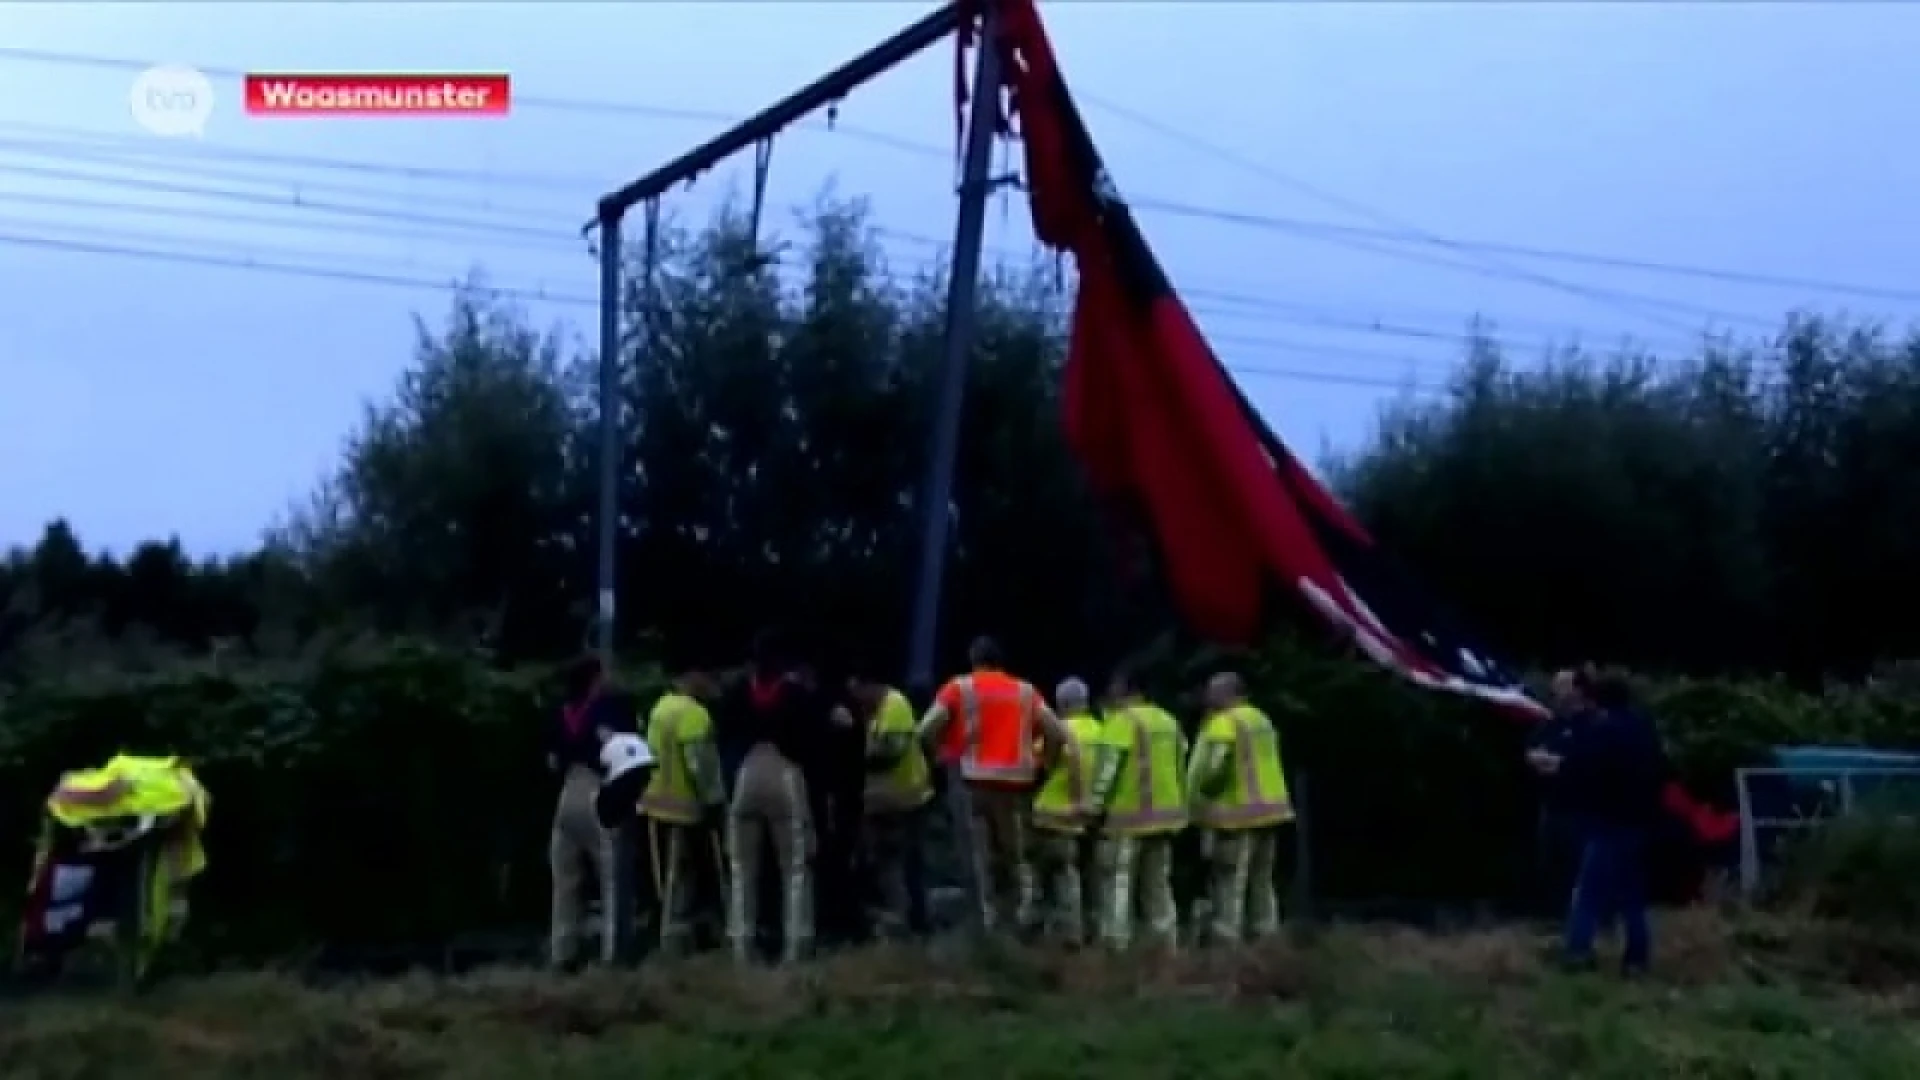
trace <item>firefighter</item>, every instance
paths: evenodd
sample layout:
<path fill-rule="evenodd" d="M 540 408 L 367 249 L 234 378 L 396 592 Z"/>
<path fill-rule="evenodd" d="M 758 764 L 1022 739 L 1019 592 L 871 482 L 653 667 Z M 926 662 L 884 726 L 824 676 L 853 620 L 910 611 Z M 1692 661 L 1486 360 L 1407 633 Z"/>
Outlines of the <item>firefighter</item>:
<path fill-rule="evenodd" d="M 861 709 L 848 698 L 845 677 L 822 678 L 809 666 L 801 670 L 802 683 L 814 700 L 807 708 L 808 716 L 828 718 L 823 730 L 807 744 L 800 764 L 809 800 L 815 845 L 812 865 L 818 940 L 824 944 L 852 944 L 866 935 L 859 862 L 864 825 L 864 794 L 867 781 L 866 733 L 852 714 Z"/>
<path fill-rule="evenodd" d="M 548 731 L 547 764 L 562 780 L 550 833 L 549 856 L 552 886 L 549 958 L 554 967 L 568 970 L 577 964 L 586 911 L 586 882 L 590 876 L 598 886 L 602 923 L 601 960 L 610 964 L 624 960 L 629 952 L 633 917 L 631 833 L 624 825 L 610 828 L 602 823 L 600 800 L 603 778 L 602 752 L 612 736 L 637 733 L 627 700 L 609 691 L 601 660 L 590 655 L 576 662 L 566 673 L 566 704 Z"/>
<path fill-rule="evenodd" d="M 815 842 L 806 780 L 801 767 L 810 749 L 827 741 L 830 722 L 820 696 L 813 691 L 788 652 L 783 637 L 768 630 L 756 638 L 748 677 L 727 696 L 720 711 L 723 756 L 737 763 L 727 812 L 728 886 L 727 936 L 736 959 L 746 963 L 754 957 L 760 929 L 760 878 L 764 851 L 771 850 L 777 875 L 783 959 L 791 963 L 809 955 L 815 937 L 814 890 L 811 868 Z"/>
<path fill-rule="evenodd" d="M 945 683 L 919 725 L 919 739 L 936 750 L 942 763 L 955 766 L 965 790 L 972 845 L 973 876 L 980 900 L 979 920 L 987 933 L 1030 929 L 1034 917 L 1034 881 L 1028 835 L 1035 784 L 1040 764 L 1055 764 L 1071 753 L 1071 741 L 1062 722 L 1032 685 L 1005 672 L 1001 649 L 991 638 L 977 638 L 969 648 L 970 673 Z"/>
<path fill-rule="evenodd" d="M 864 718 L 865 753 L 867 773 L 864 796 L 865 847 L 879 905 L 872 920 L 877 937 L 896 940 L 925 922 L 923 842 L 926 807 L 933 797 L 930 765 L 916 735 L 916 718 L 908 698 L 898 690 L 865 674 L 857 673 L 848 679 L 848 696 Z"/>
<path fill-rule="evenodd" d="M 645 735 L 657 760 L 656 770 L 638 804 L 645 820 L 659 910 L 659 947 L 664 956 L 690 952 L 695 891 L 701 867 L 717 862 L 724 793 L 712 719 L 704 703 L 715 695 L 714 681 L 710 672 L 696 668 L 680 672 L 651 710 Z"/>
<path fill-rule="evenodd" d="M 1103 852 L 1108 878 L 1105 909 L 1101 914 L 1102 932 L 1108 946 L 1123 950 L 1132 943 L 1137 895 L 1148 936 L 1157 944 L 1170 948 L 1177 944 L 1179 920 L 1172 887 L 1173 839 L 1189 824 L 1184 782 L 1187 741 L 1175 717 L 1145 700 L 1131 672 L 1122 667 L 1110 680 L 1102 741 L 1106 749 L 1094 782 L 1095 819 L 1103 833 Z"/>
<path fill-rule="evenodd" d="M 1200 828 L 1211 920 L 1207 934 L 1213 943 L 1227 945 L 1272 936 L 1281 926 L 1274 876 L 1280 828 L 1294 819 L 1282 763 L 1277 730 L 1266 714 L 1248 702 L 1243 679 L 1233 672 L 1221 672 L 1210 678 L 1205 691 L 1208 713 L 1194 743 L 1187 774 L 1193 819 Z"/>
<path fill-rule="evenodd" d="M 1101 876 L 1089 872 L 1095 865 L 1090 853 L 1096 842 L 1090 829 L 1092 777 L 1103 751 L 1100 721 L 1091 709 L 1089 689 L 1084 681 L 1072 677 L 1060 683 L 1055 693 L 1055 708 L 1071 736 L 1074 753 L 1048 774 L 1036 796 L 1033 809 L 1037 895 L 1042 910 L 1041 927 L 1058 941 L 1076 946 L 1084 943 L 1087 924 L 1086 897 L 1101 895 Z"/>

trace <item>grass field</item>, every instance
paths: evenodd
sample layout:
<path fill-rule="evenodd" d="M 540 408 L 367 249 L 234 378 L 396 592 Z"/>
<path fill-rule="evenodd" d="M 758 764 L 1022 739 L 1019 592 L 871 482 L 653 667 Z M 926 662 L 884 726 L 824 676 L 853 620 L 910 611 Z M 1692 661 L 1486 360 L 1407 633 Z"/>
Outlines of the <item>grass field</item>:
<path fill-rule="evenodd" d="M 1887 1078 L 1920 1078 L 1920 950 L 1842 926 L 1688 915 L 1664 919 L 1658 973 L 1644 982 L 1557 973 L 1541 962 L 1544 939 L 1514 930 L 1435 938 L 1409 932 L 1349 929 L 1239 957 L 1195 956 L 1155 961 L 1013 953 L 966 958 L 921 950 L 873 950 L 825 960 L 799 973 L 737 973 L 707 958 L 630 974 L 593 974 L 564 979 L 508 970 L 454 980 L 414 979 L 323 990 L 277 975 L 228 976 L 166 985 L 137 1000 L 66 997 L 0 1007 L 0 1075 L 12 1080 L 231 1078 L 346 1080 L 592 1078 L 1008 1078 L 1459 1078 Z"/>

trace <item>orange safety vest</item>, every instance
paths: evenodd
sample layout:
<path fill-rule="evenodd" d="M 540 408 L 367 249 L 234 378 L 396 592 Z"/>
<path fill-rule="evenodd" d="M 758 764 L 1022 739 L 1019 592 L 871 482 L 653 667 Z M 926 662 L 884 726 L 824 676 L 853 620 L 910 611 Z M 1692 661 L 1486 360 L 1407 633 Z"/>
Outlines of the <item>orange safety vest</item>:
<path fill-rule="evenodd" d="M 1039 694 L 1030 684 L 999 671 L 983 670 L 948 681 L 935 699 L 951 716 L 940 746 L 942 762 L 959 764 L 962 778 L 974 784 L 1022 790 L 1031 786 L 1036 776 L 1035 740 L 1038 735 Z"/>

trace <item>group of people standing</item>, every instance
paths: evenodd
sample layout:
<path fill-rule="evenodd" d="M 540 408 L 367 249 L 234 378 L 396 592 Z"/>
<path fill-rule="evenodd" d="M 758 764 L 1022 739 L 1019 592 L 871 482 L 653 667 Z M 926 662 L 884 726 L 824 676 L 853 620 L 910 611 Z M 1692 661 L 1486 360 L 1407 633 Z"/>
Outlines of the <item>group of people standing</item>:
<path fill-rule="evenodd" d="M 577 667 L 549 749 L 549 765 L 563 775 L 550 848 L 554 882 L 551 960 L 565 968 L 579 959 L 588 875 L 600 882 L 603 960 L 623 960 L 633 947 L 634 866 L 643 843 L 652 869 L 653 944 L 669 955 L 693 949 L 702 915 L 720 913 L 725 946 L 745 962 L 773 937 L 784 960 L 801 960 L 819 940 L 902 936 L 928 930 L 926 849 L 938 791 L 949 777 L 961 812 L 954 815 L 985 930 L 1126 948 L 1140 932 L 1157 944 L 1174 945 L 1180 923 L 1172 887 L 1173 838 L 1197 826 L 1208 880 L 1194 923 L 1212 941 L 1235 942 L 1278 932 L 1280 917 L 1274 880 L 1280 829 L 1293 820 L 1276 730 L 1234 672 L 1216 672 L 1206 686 L 1206 717 L 1191 740 L 1173 714 L 1147 700 L 1130 671 L 1116 670 L 1099 696 L 1080 678 L 1063 681 L 1051 699 L 1007 671 L 998 645 L 983 637 L 969 649 L 969 671 L 942 686 L 923 715 L 898 688 L 859 668 L 825 681 L 771 633 L 758 639 L 746 674 L 726 681 L 698 660 L 674 664 L 667 690 L 641 720 L 591 659 Z M 651 767 L 640 791 L 607 783 L 601 749 L 629 735 L 643 738 Z"/>
<path fill-rule="evenodd" d="M 1649 911 L 1648 869 L 1653 837 L 1663 814 L 1662 794 L 1669 769 L 1661 738 L 1647 715 L 1633 703 L 1626 677 L 1588 667 L 1557 672 L 1551 686 L 1554 716 L 1540 725 L 1526 752 L 1527 763 L 1541 777 L 1540 857 L 1549 900 L 1566 913 L 1562 957 L 1574 967 L 1593 967 L 1597 934 L 1617 923 L 1623 938 L 1622 970 L 1630 975 L 1644 972 L 1651 961 L 1652 939 Z"/>

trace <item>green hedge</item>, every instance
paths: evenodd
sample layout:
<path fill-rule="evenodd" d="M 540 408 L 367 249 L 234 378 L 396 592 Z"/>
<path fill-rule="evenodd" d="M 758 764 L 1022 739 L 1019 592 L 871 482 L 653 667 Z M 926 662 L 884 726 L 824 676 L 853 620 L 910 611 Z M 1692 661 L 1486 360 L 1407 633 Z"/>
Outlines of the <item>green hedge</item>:
<path fill-rule="evenodd" d="M 0 845 L 7 873 L 23 875 L 41 799 L 62 770 L 98 761 L 118 750 L 185 754 L 195 760 L 214 798 L 211 869 L 197 896 L 197 924 L 221 952 L 256 954 L 325 942 L 337 946 L 421 945 L 543 920 L 546 900 L 545 846 L 554 793 L 538 752 L 541 725 L 554 705 L 550 672 L 501 672 L 472 655 L 401 641 L 288 669 L 204 669 L 18 688 L 0 700 Z M 1283 724 L 1290 767 L 1309 775 L 1315 896 L 1332 901 L 1496 899 L 1516 894 L 1525 873 L 1531 812 L 1527 778 L 1518 761 L 1524 728 L 1469 702 L 1418 692 L 1353 661 L 1276 646 L 1248 674 Z M 1772 685 L 1687 681 L 1652 684 L 1647 692 L 1684 773 L 1702 793 L 1726 795 L 1730 769 L 1783 742 L 1820 742 L 1907 746 L 1920 743 L 1920 707 L 1892 690 L 1850 689 L 1815 698 Z M 1170 703 L 1187 670 L 1170 662 L 1155 674 Z"/>

